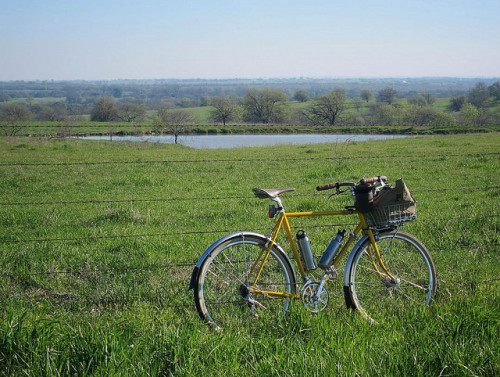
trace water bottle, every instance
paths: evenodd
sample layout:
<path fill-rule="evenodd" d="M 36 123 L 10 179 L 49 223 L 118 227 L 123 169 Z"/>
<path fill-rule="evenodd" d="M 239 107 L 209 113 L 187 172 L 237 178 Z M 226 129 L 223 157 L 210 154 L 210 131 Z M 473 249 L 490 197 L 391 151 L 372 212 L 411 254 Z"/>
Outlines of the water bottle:
<path fill-rule="evenodd" d="M 306 233 L 302 230 L 299 230 L 296 235 L 297 240 L 299 247 L 303 264 L 306 271 L 311 270 L 315 270 L 316 268 L 313 255 L 310 244 L 309 240 Z"/>
<path fill-rule="evenodd" d="M 345 230 L 339 230 L 336 237 L 331 241 L 325 250 L 318 263 L 319 266 L 324 269 L 328 268 L 331 265 L 335 255 L 339 248 L 345 233 Z"/>

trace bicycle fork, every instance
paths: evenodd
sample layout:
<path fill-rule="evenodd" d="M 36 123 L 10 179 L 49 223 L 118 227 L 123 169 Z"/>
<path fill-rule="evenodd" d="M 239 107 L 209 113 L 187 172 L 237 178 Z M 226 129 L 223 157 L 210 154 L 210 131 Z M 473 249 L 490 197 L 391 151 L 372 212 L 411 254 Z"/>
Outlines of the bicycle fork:
<path fill-rule="evenodd" d="M 368 230 L 368 236 L 370 241 L 370 245 L 367 249 L 367 253 L 370 259 L 372 266 L 374 270 L 380 277 L 384 283 L 388 287 L 393 286 L 399 284 L 400 280 L 399 278 L 391 273 L 386 266 L 383 259 L 382 253 L 379 247 L 375 236 L 372 230 Z M 386 247 L 387 250 L 389 250 L 396 235 L 397 230 L 389 243 Z M 371 248 L 375 249 L 372 253 Z M 377 264 L 378 261 L 379 267 Z M 382 270 L 381 272 L 380 267 Z"/>

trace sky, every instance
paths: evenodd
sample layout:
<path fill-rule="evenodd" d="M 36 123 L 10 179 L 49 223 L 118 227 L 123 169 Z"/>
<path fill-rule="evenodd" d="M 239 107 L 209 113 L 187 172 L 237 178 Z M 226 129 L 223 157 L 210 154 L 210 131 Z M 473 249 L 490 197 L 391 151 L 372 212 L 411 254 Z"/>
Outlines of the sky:
<path fill-rule="evenodd" d="M 364 77 L 500 77 L 500 1 L 486 0 L 263 0 L 41 0 L 0 0 L 0 80 L 93 80 L 178 78 L 189 79 L 327 77 L 331 78 Z"/>

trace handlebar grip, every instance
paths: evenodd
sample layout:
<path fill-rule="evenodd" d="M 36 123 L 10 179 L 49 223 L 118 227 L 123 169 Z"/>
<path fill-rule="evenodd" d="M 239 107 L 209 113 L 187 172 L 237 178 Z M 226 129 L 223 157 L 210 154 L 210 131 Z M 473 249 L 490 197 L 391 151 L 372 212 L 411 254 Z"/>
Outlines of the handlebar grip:
<path fill-rule="evenodd" d="M 385 176 L 377 176 L 373 177 L 364 178 L 359 182 L 362 184 L 371 184 L 377 182 L 387 181 L 387 177 Z"/>
<path fill-rule="evenodd" d="M 321 191 L 335 188 L 336 186 L 336 184 L 334 183 L 328 183 L 330 184 L 326 184 L 318 186 L 316 188 L 317 191 Z"/>

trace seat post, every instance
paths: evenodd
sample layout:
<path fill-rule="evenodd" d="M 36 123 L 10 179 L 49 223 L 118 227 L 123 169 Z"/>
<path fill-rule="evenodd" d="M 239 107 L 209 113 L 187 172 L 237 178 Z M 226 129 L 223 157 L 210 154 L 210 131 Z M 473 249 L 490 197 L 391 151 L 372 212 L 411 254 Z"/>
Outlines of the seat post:
<path fill-rule="evenodd" d="M 278 196 L 270 199 L 278 204 L 278 209 L 277 213 L 284 212 L 284 210 L 281 199 Z"/>

